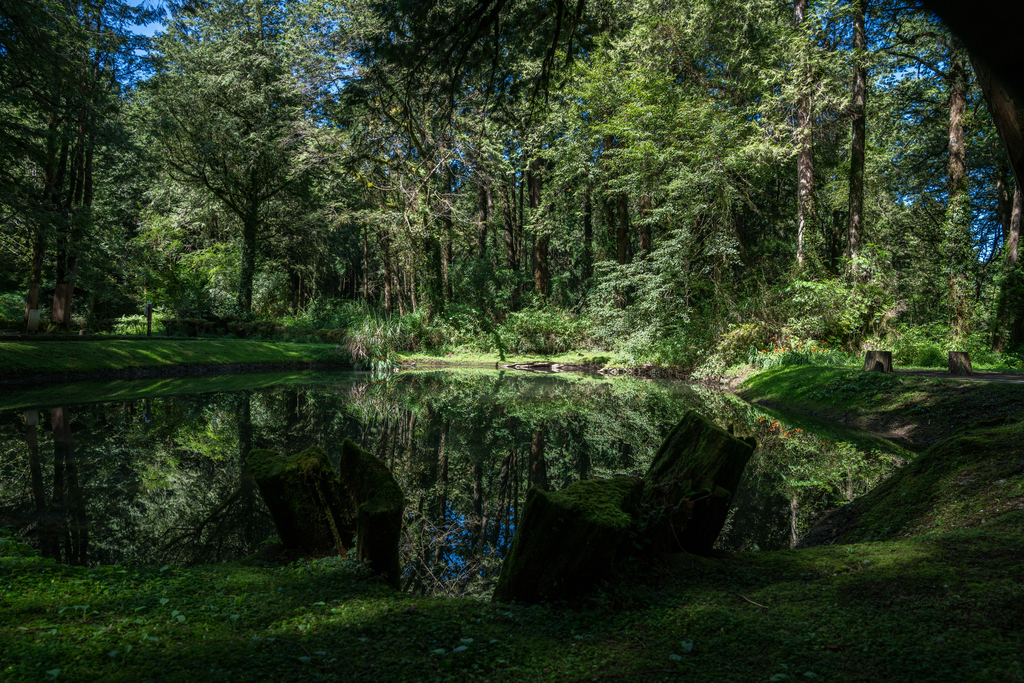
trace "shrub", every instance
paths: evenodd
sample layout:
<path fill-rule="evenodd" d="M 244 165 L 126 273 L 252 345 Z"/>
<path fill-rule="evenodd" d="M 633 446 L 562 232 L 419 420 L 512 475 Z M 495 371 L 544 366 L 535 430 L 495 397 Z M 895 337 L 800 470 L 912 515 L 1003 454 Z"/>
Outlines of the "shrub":
<path fill-rule="evenodd" d="M 128 315 L 122 316 L 114 321 L 113 328 L 113 333 L 119 335 L 145 335 L 147 330 L 147 323 L 145 315 Z M 165 319 L 169 317 L 167 311 L 161 308 L 154 308 L 152 320 L 152 331 L 153 335 L 165 333 Z"/>
<path fill-rule="evenodd" d="M 522 353 L 536 353 L 549 354 L 563 352 L 584 346 L 589 338 L 589 322 L 584 316 L 574 316 L 567 312 L 550 307 L 527 309 L 511 313 L 499 328 L 498 333 L 506 350 Z"/>
<path fill-rule="evenodd" d="M 814 340 L 803 340 L 784 337 L 780 342 L 768 348 L 761 349 L 751 346 L 747 353 L 747 363 L 758 369 L 766 369 L 784 366 L 803 365 L 811 365 L 841 367 L 856 362 L 855 357 L 842 349 L 831 346 L 827 343 Z"/>

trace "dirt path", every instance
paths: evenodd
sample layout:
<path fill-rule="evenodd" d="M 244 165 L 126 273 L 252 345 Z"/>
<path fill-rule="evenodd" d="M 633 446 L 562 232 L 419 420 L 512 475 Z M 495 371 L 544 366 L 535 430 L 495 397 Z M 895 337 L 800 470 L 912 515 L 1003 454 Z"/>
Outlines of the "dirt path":
<path fill-rule="evenodd" d="M 967 381 L 1008 383 L 1015 384 L 1024 384 L 1024 373 L 1016 373 L 981 371 L 976 371 L 971 375 L 951 375 L 948 371 L 934 370 L 894 370 L 892 374 L 921 376 L 936 379 L 962 380 Z"/>

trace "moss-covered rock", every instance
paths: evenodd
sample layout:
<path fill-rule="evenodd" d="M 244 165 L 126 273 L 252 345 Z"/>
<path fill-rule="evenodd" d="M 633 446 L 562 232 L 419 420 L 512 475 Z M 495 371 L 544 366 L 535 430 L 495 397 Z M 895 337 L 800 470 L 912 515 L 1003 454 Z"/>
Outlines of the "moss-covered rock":
<path fill-rule="evenodd" d="M 729 507 L 755 446 L 754 439 L 738 439 L 691 410 L 685 415 L 668 436 L 655 456 L 647 475 L 642 501 L 645 518 L 640 533 L 649 551 L 657 553 L 684 551 L 701 555 L 710 552 L 725 523 Z"/>
<path fill-rule="evenodd" d="M 357 518 L 357 557 L 367 561 L 372 569 L 380 574 L 394 587 L 398 587 L 401 576 L 398 553 L 405 501 L 401 488 L 388 468 L 381 460 L 346 439 L 343 443 L 339 465 L 341 486 L 346 491 Z"/>
<path fill-rule="evenodd" d="M 321 448 L 313 447 L 288 457 L 272 450 L 254 449 L 249 454 L 248 467 L 272 517 L 281 542 L 287 548 L 314 555 L 345 554 L 355 530 L 355 517 L 345 497 L 326 453 Z"/>
<path fill-rule="evenodd" d="M 535 487 L 530 489 L 509 555 L 505 559 L 494 595 L 494 600 L 527 603 L 555 600 L 582 594 L 610 570 L 618 549 L 635 522 L 643 481 L 628 477 L 616 477 L 611 479 L 580 481 L 562 491 L 549 493 Z"/>

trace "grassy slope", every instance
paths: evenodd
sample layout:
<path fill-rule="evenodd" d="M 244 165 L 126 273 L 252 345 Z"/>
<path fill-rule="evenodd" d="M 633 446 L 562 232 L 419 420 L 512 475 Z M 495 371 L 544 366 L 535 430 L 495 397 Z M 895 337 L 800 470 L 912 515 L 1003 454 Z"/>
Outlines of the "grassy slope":
<path fill-rule="evenodd" d="M 900 538 L 965 529 L 1003 528 L 1005 519 L 1020 520 L 1024 511 L 1024 422 L 1018 417 L 1006 419 L 1002 424 L 976 427 L 939 443 L 870 492 L 831 514 L 802 541 L 808 544 L 863 541 Z"/>
<path fill-rule="evenodd" d="M 929 444 L 948 437 L 975 422 L 1014 415 L 1024 407 L 1024 385 L 974 382 L 966 380 L 940 379 L 898 374 L 866 373 L 858 369 L 806 366 L 785 366 L 757 373 L 743 382 L 739 395 L 749 401 L 843 421 L 858 427 L 897 435 L 918 443 Z"/>
<path fill-rule="evenodd" d="M 159 681 L 214 680 L 575 681 L 600 676 L 607 680 L 1020 680 L 1024 624 L 1022 514 L 998 530 L 974 531 L 888 543 L 828 547 L 704 560 L 676 557 L 675 567 L 628 571 L 591 601 L 567 608 L 523 608 L 468 599 L 425 599 L 392 592 L 340 560 L 276 567 L 224 565 L 180 569 L 70 568 L 33 558 L 0 558 L 0 630 L 4 635 L 0 666 L 5 681 L 43 680 L 59 668 L 58 680 Z"/>
<path fill-rule="evenodd" d="M 106 340 L 100 341 L 44 342 L 0 341 L 0 379 L 27 375 L 71 373 L 99 373 L 136 368 L 169 367 L 180 365 L 211 365 L 251 363 L 294 363 L 338 359 L 333 345 L 239 340 L 195 340 L 183 341 L 161 340 Z"/>

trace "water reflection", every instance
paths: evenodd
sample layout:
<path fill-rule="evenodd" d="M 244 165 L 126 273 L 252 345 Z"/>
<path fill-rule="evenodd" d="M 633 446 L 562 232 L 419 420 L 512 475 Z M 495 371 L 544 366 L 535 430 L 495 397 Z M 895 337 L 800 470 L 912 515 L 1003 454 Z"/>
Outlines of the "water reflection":
<path fill-rule="evenodd" d="M 403 539 L 404 588 L 417 593 L 453 595 L 482 590 L 495 578 L 515 532 L 521 502 L 531 485 L 556 491 L 578 480 L 620 473 L 642 474 L 666 433 L 687 409 L 696 409 L 739 434 L 757 436 L 761 445 L 750 464 L 719 547 L 738 550 L 788 547 L 825 510 L 865 491 L 896 465 L 903 454 L 876 442 L 863 443 L 820 427 L 797 427 L 728 395 L 698 392 L 679 383 L 572 375 L 441 371 L 387 375 L 350 373 L 318 377 L 316 381 L 209 394 L 158 397 L 71 406 L 42 406 L 0 414 L 0 526 L 11 525 L 48 557 L 71 564 L 216 562 L 248 556 L 274 535 L 273 525 L 246 466 L 246 455 L 252 448 L 271 448 L 291 453 L 317 444 L 336 459 L 341 441 L 348 437 L 382 459 L 396 475 L 408 502 Z"/>

